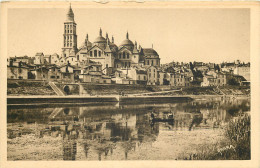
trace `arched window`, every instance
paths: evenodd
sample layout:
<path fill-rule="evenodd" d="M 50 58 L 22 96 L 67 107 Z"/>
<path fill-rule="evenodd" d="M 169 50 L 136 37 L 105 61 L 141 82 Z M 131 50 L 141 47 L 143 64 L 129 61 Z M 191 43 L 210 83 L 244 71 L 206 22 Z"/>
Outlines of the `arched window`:
<path fill-rule="evenodd" d="M 94 50 L 94 57 L 97 57 L 97 50 Z"/>
<path fill-rule="evenodd" d="M 129 53 L 127 53 L 127 59 L 129 59 Z"/>
<path fill-rule="evenodd" d="M 77 55 L 77 60 L 79 60 L 79 55 Z"/>
<path fill-rule="evenodd" d="M 125 59 L 125 52 L 123 52 L 123 59 Z"/>

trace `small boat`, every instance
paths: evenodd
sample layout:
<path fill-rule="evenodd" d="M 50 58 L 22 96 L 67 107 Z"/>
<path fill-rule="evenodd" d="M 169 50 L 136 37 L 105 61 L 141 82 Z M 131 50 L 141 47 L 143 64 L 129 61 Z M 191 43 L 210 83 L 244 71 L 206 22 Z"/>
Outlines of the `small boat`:
<path fill-rule="evenodd" d="M 151 121 L 154 122 L 174 122 L 174 116 L 172 112 L 164 112 L 163 117 L 163 118 L 157 117 L 156 118 L 152 112 L 151 114 Z"/>

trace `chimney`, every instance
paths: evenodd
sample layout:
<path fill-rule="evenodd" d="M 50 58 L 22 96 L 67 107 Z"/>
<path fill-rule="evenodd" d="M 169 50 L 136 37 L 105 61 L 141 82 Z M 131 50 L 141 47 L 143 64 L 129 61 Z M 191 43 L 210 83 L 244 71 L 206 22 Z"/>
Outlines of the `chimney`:
<path fill-rule="evenodd" d="M 10 59 L 9 64 L 9 66 L 13 66 L 13 59 Z"/>

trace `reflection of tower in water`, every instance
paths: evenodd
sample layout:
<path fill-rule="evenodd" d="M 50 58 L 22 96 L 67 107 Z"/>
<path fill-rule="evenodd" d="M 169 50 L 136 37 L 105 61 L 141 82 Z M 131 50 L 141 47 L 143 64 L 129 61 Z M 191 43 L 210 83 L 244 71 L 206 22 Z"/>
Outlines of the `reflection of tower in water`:
<path fill-rule="evenodd" d="M 77 144 L 74 140 L 70 140 L 68 141 L 64 141 L 63 144 L 63 160 L 75 160 L 76 158 L 77 148 Z"/>

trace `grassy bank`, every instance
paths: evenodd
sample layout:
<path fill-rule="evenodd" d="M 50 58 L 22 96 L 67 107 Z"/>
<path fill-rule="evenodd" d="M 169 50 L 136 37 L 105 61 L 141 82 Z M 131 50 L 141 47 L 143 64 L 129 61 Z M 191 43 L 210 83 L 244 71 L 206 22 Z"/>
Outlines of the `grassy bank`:
<path fill-rule="evenodd" d="M 217 143 L 213 145 L 208 145 L 201 147 L 199 151 L 195 153 L 188 154 L 180 156 L 178 159 L 183 160 L 250 160 L 251 156 L 250 143 L 250 115 L 246 113 L 245 114 L 241 114 L 237 117 L 230 121 L 226 128 L 225 127 L 225 131 L 224 135 L 226 140 L 220 143 Z"/>

